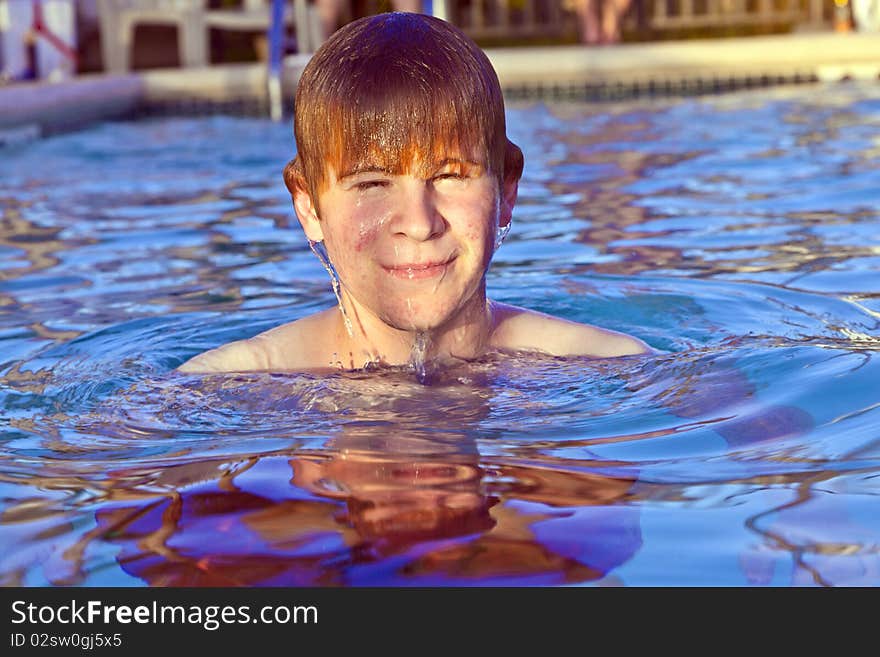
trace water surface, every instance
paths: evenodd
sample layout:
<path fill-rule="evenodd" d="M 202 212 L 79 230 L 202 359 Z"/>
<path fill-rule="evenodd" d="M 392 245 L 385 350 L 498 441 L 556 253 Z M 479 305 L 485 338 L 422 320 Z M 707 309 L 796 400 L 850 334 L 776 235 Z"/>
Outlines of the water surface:
<path fill-rule="evenodd" d="M 487 279 L 492 298 L 638 335 L 660 351 L 658 355 L 605 360 L 515 356 L 433 373 L 425 386 L 407 368 L 328 375 L 284 373 L 195 376 L 173 372 L 189 356 L 334 304 L 327 277 L 298 227 L 279 172 L 293 153 L 290 125 L 227 117 L 110 123 L 0 151 L 0 548 L 0 582 L 9 585 L 668 585 L 877 586 L 880 582 L 880 237 L 880 86 L 835 84 L 640 104 L 519 104 L 508 107 L 511 136 L 525 151 L 526 167 L 512 229 Z"/>

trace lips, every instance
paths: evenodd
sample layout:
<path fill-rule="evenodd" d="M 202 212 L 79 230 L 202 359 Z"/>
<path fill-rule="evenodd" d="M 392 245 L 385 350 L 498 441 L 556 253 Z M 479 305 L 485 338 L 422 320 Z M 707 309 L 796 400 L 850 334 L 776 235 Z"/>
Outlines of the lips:
<path fill-rule="evenodd" d="M 416 263 L 397 264 L 389 266 L 383 266 L 383 269 L 392 276 L 406 280 L 416 280 L 433 278 L 443 275 L 454 260 L 454 258 L 448 259 L 450 260 Z"/>

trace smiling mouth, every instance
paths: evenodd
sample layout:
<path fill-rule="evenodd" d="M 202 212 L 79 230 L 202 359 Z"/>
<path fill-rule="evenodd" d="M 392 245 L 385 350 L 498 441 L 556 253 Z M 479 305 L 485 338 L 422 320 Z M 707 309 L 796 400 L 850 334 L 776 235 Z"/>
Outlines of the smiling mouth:
<path fill-rule="evenodd" d="M 440 262 L 416 263 L 388 266 L 382 268 L 392 276 L 407 280 L 414 280 L 427 279 L 442 276 L 453 262 L 455 258 Z"/>

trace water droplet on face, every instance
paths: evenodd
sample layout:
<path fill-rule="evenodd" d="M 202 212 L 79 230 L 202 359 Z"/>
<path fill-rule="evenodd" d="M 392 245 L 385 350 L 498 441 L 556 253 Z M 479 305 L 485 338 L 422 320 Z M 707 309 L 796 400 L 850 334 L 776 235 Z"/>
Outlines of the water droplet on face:
<path fill-rule="evenodd" d="M 494 250 L 496 251 L 499 249 L 510 230 L 511 222 L 509 222 L 504 226 L 499 226 L 497 230 L 494 245 Z"/>
<path fill-rule="evenodd" d="M 315 254 L 330 276 L 332 289 L 336 297 L 346 330 L 350 338 L 354 338 L 352 324 L 346 313 L 341 297 L 341 287 L 339 277 L 329 258 L 329 256 L 322 241 L 317 241 L 309 240 L 309 244 L 310 248 Z"/>

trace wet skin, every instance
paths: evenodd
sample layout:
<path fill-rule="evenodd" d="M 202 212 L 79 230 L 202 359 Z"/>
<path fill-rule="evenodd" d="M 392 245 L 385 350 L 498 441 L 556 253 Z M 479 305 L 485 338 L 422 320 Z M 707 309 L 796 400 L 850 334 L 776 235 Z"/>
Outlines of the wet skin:
<path fill-rule="evenodd" d="M 180 368 L 185 371 L 295 370 L 325 368 L 359 369 L 370 363 L 401 365 L 410 362 L 417 335 L 427 336 L 427 357 L 435 361 L 475 359 L 489 351 L 526 350 L 561 355 L 616 356 L 649 352 L 648 346 L 633 337 L 486 300 L 485 277 L 494 250 L 497 231 L 510 223 L 517 194 L 518 178 L 498 179 L 479 158 L 457 156 L 430 163 L 418 162 L 400 174 L 364 161 L 350 170 L 339 172 L 330 167 L 316 204 L 304 188 L 292 191 L 297 215 L 310 242 L 322 242 L 340 281 L 340 309 L 333 308 L 195 357 Z"/>
<path fill-rule="evenodd" d="M 509 223 L 516 196 L 516 180 L 499 188 L 498 180 L 481 163 L 454 157 L 428 166 L 420 165 L 398 175 L 366 163 L 338 175 L 332 168 L 316 209 L 307 193 L 295 194 L 294 199 L 298 215 L 309 240 L 323 242 L 342 283 L 342 305 L 353 324 L 354 334 L 376 359 L 394 363 L 406 362 L 410 355 L 413 332 L 430 331 L 434 348 L 463 357 L 473 357 L 485 347 L 491 321 L 485 297 L 485 273 L 491 260 L 497 228 Z"/>

